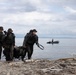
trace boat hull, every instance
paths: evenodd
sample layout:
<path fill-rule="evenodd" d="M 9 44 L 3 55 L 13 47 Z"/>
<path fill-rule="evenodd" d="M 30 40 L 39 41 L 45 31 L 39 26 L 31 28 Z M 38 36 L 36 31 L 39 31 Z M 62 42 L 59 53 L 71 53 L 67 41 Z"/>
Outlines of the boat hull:
<path fill-rule="evenodd" d="M 50 41 L 46 43 L 49 44 L 58 44 L 60 42 L 58 41 L 52 41 L 54 42 Z"/>

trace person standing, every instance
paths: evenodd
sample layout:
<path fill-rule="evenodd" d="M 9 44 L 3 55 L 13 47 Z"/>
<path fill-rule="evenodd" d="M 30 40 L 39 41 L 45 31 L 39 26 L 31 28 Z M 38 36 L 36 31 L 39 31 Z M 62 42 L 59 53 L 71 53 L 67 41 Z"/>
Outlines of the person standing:
<path fill-rule="evenodd" d="M 3 28 L 4 27 L 0 26 L 0 61 L 1 59 L 2 50 L 2 46 L 3 34 Z"/>
<path fill-rule="evenodd" d="M 31 59 L 33 52 L 33 47 L 36 42 L 36 44 L 39 48 L 38 38 L 37 34 L 36 36 L 37 30 L 35 29 L 31 30 L 30 31 L 30 32 L 26 34 L 25 38 L 24 36 L 23 46 L 26 47 L 27 51 L 25 51 L 26 53 L 24 54 L 28 53 L 28 59 Z"/>
<path fill-rule="evenodd" d="M 4 41 L 4 54 L 6 58 L 6 61 L 12 61 L 13 59 L 13 52 L 15 44 L 15 36 L 12 29 L 10 27 L 6 33 L 6 35 Z"/>

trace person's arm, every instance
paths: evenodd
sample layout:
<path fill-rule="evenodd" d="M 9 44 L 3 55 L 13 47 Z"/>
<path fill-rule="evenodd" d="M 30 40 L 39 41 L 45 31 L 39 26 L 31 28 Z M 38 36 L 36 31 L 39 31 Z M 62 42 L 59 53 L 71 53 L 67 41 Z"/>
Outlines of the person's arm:
<path fill-rule="evenodd" d="M 15 47 L 15 34 L 13 32 L 13 44 Z"/>
<path fill-rule="evenodd" d="M 3 41 L 3 34 L 4 33 L 0 32 L 0 45 L 2 45 Z"/>
<path fill-rule="evenodd" d="M 37 34 L 35 37 L 36 41 L 36 44 L 39 48 L 38 38 Z"/>
<path fill-rule="evenodd" d="M 38 42 L 38 36 L 36 35 L 35 39 L 36 37 L 36 45 L 42 50 L 45 48 L 40 44 Z"/>
<path fill-rule="evenodd" d="M 6 36 L 7 35 L 3 34 L 2 39 L 2 43 L 3 45 L 6 40 Z"/>

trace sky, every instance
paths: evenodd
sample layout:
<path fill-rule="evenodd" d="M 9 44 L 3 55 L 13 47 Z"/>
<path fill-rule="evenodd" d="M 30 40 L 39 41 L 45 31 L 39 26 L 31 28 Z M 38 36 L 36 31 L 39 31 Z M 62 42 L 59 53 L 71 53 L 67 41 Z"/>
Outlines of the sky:
<path fill-rule="evenodd" d="M 76 35 L 76 0 L 0 0 L 0 26 L 3 26 L 5 31 L 6 30 L 9 28 L 12 28 L 14 33 L 17 34 L 27 34 L 25 33 L 29 32 L 30 29 L 35 29 L 39 32 L 37 34 L 40 36 L 47 36 L 47 38 L 50 34 L 50 36 L 53 35 Z"/>

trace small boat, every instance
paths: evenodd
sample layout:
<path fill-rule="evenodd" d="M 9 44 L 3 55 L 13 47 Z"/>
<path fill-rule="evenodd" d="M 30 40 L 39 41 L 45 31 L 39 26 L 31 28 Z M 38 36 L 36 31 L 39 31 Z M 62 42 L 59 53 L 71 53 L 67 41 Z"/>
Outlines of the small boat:
<path fill-rule="evenodd" d="M 60 42 L 58 41 L 53 41 L 53 38 L 52 41 L 47 42 L 47 44 L 58 44 Z"/>

